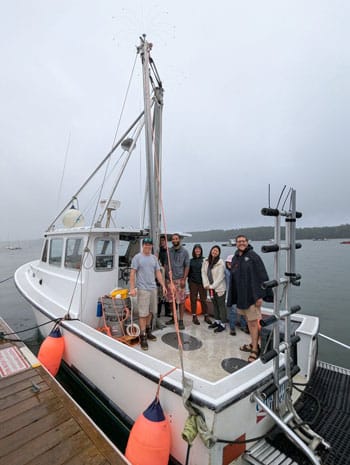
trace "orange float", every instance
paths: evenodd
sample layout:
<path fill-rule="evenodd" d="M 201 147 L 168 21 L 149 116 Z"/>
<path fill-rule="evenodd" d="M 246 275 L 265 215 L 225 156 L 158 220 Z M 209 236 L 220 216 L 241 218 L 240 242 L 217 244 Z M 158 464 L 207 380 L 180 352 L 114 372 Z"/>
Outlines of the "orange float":
<path fill-rule="evenodd" d="M 185 300 L 185 302 L 184 307 L 185 305 L 185 310 L 189 312 L 190 313 L 192 313 L 191 309 L 191 305 L 190 298 L 188 295 Z M 199 299 L 197 299 L 196 304 L 196 313 L 197 315 L 202 314 L 202 307 Z"/>
<path fill-rule="evenodd" d="M 171 439 L 170 426 L 169 421 L 165 416 L 157 396 L 152 403 L 136 420 L 131 430 L 125 453 L 128 460 L 134 465 L 167 465 L 169 460 Z"/>
<path fill-rule="evenodd" d="M 61 361 L 63 356 L 64 348 L 64 339 L 59 328 L 59 327 L 53 329 L 41 345 L 37 358 L 46 369 L 54 376 L 56 375 L 59 369 Z"/>

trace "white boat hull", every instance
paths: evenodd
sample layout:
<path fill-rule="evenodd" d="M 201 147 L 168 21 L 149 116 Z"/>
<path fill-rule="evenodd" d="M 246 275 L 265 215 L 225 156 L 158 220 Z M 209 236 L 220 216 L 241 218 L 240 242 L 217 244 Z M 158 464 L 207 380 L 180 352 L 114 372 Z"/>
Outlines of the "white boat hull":
<path fill-rule="evenodd" d="M 100 332 L 79 320 L 62 320 L 61 326 L 65 341 L 64 361 L 90 385 L 96 389 L 113 404 L 121 417 L 130 425 L 147 407 L 155 397 L 160 377 L 180 365 L 177 351 L 159 340 L 155 343 L 150 343 L 150 350 L 146 352 L 140 350 L 138 346 L 130 347 Z M 272 421 L 258 410 L 256 403 L 251 401 L 251 395 L 258 389 L 272 382 L 272 364 L 263 365 L 260 361 L 249 365 L 231 374 L 226 372 L 219 376 L 214 375 L 214 364 L 218 365 L 221 361 L 201 358 L 204 352 L 203 347 L 200 351 L 184 354 L 185 361 L 184 366 L 186 379 L 193 383 L 191 402 L 203 415 L 208 428 L 216 438 L 229 440 L 247 439 L 265 434 L 272 426 Z M 171 456 L 181 463 L 185 462 L 187 446 L 181 435 L 189 413 L 185 407 L 182 395 L 183 388 L 181 370 L 178 368 L 165 378 L 161 385 L 159 397 L 162 406 L 170 421 L 172 435 Z M 60 307 L 32 287 L 33 264 L 27 264 L 17 270 L 15 278 L 18 288 L 32 305 L 39 326 L 62 316 Z M 213 448 L 207 448 L 198 435 L 191 448 L 190 465 L 221 465 L 235 462 L 238 446 L 229 446 L 224 442 L 217 442 Z M 52 323 L 39 327 L 44 336 L 48 335 L 54 324 Z M 197 331 L 207 331 L 206 335 L 213 334 L 205 328 L 201 329 L 186 325 L 186 333 Z M 198 363 L 205 370 L 196 374 L 196 370 Z M 214 334 L 214 352 L 219 347 Z M 155 332 L 159 337 L 170 329 Z M 232 339 L 227 335 L 228 343 L 233 344 Z M 164 357 L 159 357 L 158 349 Z M 207 372 L 207 377 L 200 375 Z"/>

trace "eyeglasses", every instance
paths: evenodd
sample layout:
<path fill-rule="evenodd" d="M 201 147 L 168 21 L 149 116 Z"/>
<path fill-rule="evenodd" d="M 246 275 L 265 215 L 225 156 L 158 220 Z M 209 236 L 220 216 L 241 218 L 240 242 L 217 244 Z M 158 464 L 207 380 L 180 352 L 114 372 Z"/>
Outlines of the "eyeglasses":
<path fill-rule="evenodd" d="M 150 238 L 144 238 L 143 240 L 143 244 L 153 244 L 153 240 Z"/>
<path fill-rule="evenodd" d="M 235 243 L 245 243 L 248 241 L 244 240 L 240 240 Z"/>

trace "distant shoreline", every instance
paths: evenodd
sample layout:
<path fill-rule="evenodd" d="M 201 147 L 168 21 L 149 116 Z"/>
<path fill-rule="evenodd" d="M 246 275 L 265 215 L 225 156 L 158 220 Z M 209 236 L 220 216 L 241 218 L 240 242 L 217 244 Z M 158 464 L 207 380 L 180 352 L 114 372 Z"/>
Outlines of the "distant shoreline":
<path fill-rule="evenodd" d="M 253 227 L 237 229 L 225 230 L 190 231 L 191 236 L 191 242 L 208 242 L 212 241 L 219 242 L 226 242 L 234 238 L 239 234 L 244 234 L 251 240 L 262 241 L 269 240 L 274 237 L 274 228 L 269 226 L 267 227 Z M 300 240 L 305 239 L 316 240 L 339 239 L 350 239 L 350 224 L 344 224 L 346 225 L 319 227 L 296 228 L 296 238 Z M 284 228 L 282 228 L 282 241 L 284 238 Z"/>
<path fill-rule="evenodd" d="M 252 227 L 226 230 L 220 229 L 200 231 L 190 231 L 191 237 L 187 238 L 187 241 L 194 242 L 227 242 L 234 238 L 239 234 L 245 234 L 250 240 L 257 241 L 267 241 L 273 238 L 274 234 L 274 229 L 271 225 L 266 227 Z M 320 241 L 330 239 L 345 239 L 350 240 L 350 224 L 344 224 L 346 225 L 316 227 L 296 228 L 296 237 L 300 240 L 305 239 L 316 240 Z M 37 239 L 21 239 L 21 241 L 29 242 L 42 241 L 42 237 Z M 0 244 L 8 245 L 8 240 L 0 241 Z M 282 240 L 284 240 L 284 227 L 282 229 Z"/>

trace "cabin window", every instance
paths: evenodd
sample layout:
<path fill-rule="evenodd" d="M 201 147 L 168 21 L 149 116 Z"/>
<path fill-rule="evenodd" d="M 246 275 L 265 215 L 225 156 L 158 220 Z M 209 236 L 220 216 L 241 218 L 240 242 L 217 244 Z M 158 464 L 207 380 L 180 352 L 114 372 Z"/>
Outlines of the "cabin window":
<path fill-rule="evenodd" d="M 48 246 L 48 242 L 46 239 L 44 245 L 42 252 L 41 260 L 42 262 L 46 262 L 47 260 Z"/>
<path fill-rule="evenodd" d="M 110 239 L 97 239 L 95 243 L 95 266 L 96 270 L 104 271 L 105 270 L 109 270 L 113 269 L 114 265 L 113 245 L 113 241 Z"/>
<path fill-rule="evenodd" d="M 83 242 L 81 238 L 70 238 L 72 239 L 67 239 L 66 243 L 65 262 L 65 267 L 72 269 L 81 269 L 81 264 L 83 248 Z"/>
<path fill-rule="evenodd" d="M 49 263 L 52 265 L 57 266 L 61 266 L 62 257 L 63 245 L 63 240 L 61 239 L 51 239 L 50 244 Z"/>

